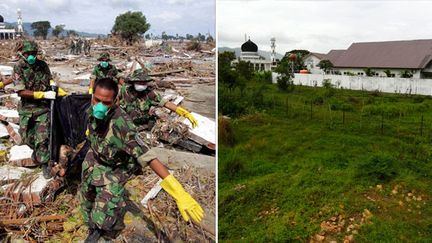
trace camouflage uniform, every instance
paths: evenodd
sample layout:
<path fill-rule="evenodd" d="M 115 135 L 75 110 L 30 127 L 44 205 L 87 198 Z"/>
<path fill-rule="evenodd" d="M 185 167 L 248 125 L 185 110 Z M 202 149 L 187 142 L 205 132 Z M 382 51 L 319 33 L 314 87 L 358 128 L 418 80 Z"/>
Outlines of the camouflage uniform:
<path fill-rule="evenodd" d="M 120 102 L 120 107 L 129 114 L 133 121 L 136 126 L 148 125 L 150 128 L 155 123 L 157 119 L 154 115 L 150 115 L 149 111 L 152 106 L 158 106 L 163 107 L 167 101 L 161 97 L 161 95 L 152 90 L 148 90 L 143 92 L 137 92 L 132 85 L 123 85 L 120 90 L 119 94 Z"/>
<path fill-rule="evenodd" d="M 19 117 L 19 132 L 22 137 L 22 141 L 34 150 L 33 159 L 42 164 L 47 163 L 49 159 L 49 101 L 45 100 L 38 100 L 22 98 L 20 107 L 18 107 Z M 44 61 L 37 59 L 33 65 L 28 64 L 25 60 L 20 59 L 13 69 L 14 90 L 17 92 L 24 90 L 41 91 L 50 91 L 50 81 L 52 78 L 50 70 L 48 66 Z"/>
<path fill-rule="evenodd" d="M 119 72 L 115 66 L 111 64 L 106 68 L 104 68 L 99 64 L 95 66 L 95 67 L 90 78 L 91 79 L 95 80 L 103 78 L 111 78 L 116 82 L 118 83 L 120 78 Z M 102 53 L 100 57 L 99 56 L 98 61 L 104 61 L 102 60 L 111 61 L 108 53 Z"/>
<path fill-rule="evenodd" d="M 130 176 L 131 171 L 135 169 L 138 163 L 142 166 L 146 166 L 148 162 L 156 158 L 140 140 L 136 140 L 137 137 L 135 127 L 130 118 L 124 111 L 117 106 L 113 106 L 110 110 L 106 118 L 102 121 L 98 120 L 91 115 L 91 108 L 89 111 L 89 123 L 88 127 L 89 131 L 88 139 L 90 143 L 90 148 L 86 156 L 82 165 L 82 182 L 80 188 L 80 193 L 81 209 L 85 222 L 92 228 L 98 228 L 107 231 L 120 230 L 124 228 L 123 219 L 125 203 L 125 192 L 124 185 Z"/>
<path fill-rule="evenodd" d="M 136 126 L 140 126 L 147 125 L 151 128 L 158 118 L 149 114 L 150 108 L 154 106 L 158 106 L 162 107 L 166 104 L 167 100 L 163 99 L 160 94 L 154 91 L 150 87 L 146 90 L 141 92 L 136 91 L 133 86 L 133 80 L 145 80 L 149 77 L 141 69 L 134 71 L 134 72 L 128 80 L 129 84 L 122 86 L 119 92 L 120 106 L 129 115 Z"/>

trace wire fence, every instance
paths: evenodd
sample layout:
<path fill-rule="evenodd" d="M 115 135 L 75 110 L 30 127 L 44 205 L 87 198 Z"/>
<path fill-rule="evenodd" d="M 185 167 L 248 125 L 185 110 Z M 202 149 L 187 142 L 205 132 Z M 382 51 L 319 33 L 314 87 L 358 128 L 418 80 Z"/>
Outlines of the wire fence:
<path fill-rule="evenodd" d="M 283 100 L 273 97 L 264 97 L 255 108 L 258 110 L 274 113 L 289 118 L 301 119 L 307 121 L 320 122 L 327 125 L 331 128 L 348 128 L 355 132 L 366 132 L 372 134 L 379 134 L 388 136 L 405 137 L 422 137 L 430 140 L 432 131 L 431 123 L 432 119 L 424 115 L 428 112 L 417 112 L 413 114 L 406 115 L 406 111 L 401 108 L 398 115 L 388 114 L 384 111 L 379 114 L 372 114 L 363 111 L 363 108 L 356 110 L 336 109 L 330 104 L 314 104 L 313 100 L 306 100 L 302 103 L 292 101 L 287 97 Z"/>

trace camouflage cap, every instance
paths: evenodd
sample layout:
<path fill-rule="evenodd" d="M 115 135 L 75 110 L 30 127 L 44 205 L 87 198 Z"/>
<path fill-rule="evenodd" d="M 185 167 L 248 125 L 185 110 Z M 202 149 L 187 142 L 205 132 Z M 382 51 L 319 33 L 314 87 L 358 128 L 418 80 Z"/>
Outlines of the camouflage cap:
<path fill-rule="evenodd" d="M 22 53 L 34 52 L 38 52 L 38 46 L 36 42 L 27 40 L 25 41 L 23 41 L 22 47 L 21 49 Z"/>
<path fill-rule="evenodd" d="M 149 76 L 147 72 L 142 69 L 137 69 L 130 75 L 129 76 L 127 79 L 128 82 L 132 82 L 147 81 L 152 81 L 153 79 L 153 78 Z"/>
<path fill-rule="evenodd" d="M 97 60 L 100 61 L 111 61 L 110 56 L 111 55 L 107 52 L 103 52 L 103 54 L 102 52 Z"/>

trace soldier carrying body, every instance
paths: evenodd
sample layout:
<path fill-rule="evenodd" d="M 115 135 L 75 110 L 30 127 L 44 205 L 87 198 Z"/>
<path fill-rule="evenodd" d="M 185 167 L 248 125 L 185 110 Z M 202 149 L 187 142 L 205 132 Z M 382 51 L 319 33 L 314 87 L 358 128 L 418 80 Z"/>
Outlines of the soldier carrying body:
<path fill-rule="evenodd" d="M 149 114 L 150 108 L 156 106 L 165 107 L 181 116 L 186 117 L 191 123 L 192 127 L 196 127 L 198 123 L 191 113 L 181 107 L 176 105 L 173 103 L 163 99 L 160 94 L 153 90 L 154 85 L 153 84 L 152 79 L 144 69 L 136 69 L 126 80 L 126 85 L 122 85 L 119 96 L 120 102 L 120 107 L 126 111 L 131 116 L 132 120 L 136 126 L 147 126 L 148 130 L 153 126 L 156 120 L 156 117 Z"/>
<path fill-rule="evenodd" d="M 50 158 L 49 145 L 49 123 L 49 101 L 56 98 L 56 92 L 50 90 L 51 86 L 50 82 L 52 78 L 50 70 L 47 64 L 43 61 L 37 58 L 38 48 L 37 44 L 33 41 L 23 41 L 22 53 L 19 53 L 20 59 L 13 69 L 13 73 L 12 77 L 15 85 L 14 89 L 21 98 L 21 105 L 18 109 L 19 115 L 19 132 L 22 138 L 23 142 L 33 149 L 32 159 L 37 163 L 42 165 L 44 177 L 47 178 L 51 177 L 48 163 Z M 62 90 L 62 95 L 66 94 Z"/>
<path fill-rule="evenodd" d="M 115 238 L 124 227 L 123 219 L 126 203 L 126 192 L 124 186 L 133 171 L 138 167 L 144 167 L 148 165 L 163 180 L 161 184 L 162 188 L 175 199 L 179 210 L 185 221 L 193 220 L 197 222 L 201 221 L 204 215 L 203 209 L 168 171 L 164 165 L 158 160 L 156 155 L 147 147 L 136 132 L 136 128 L 127 113 L 116 105 L 117 101 L 118 85 L 113 79 L 104 78 L 96 81 L 89 111 L 89 121 L 87 134 L 90 147 L 82 165 L 82 182 L 80 188 L 81 211 L 84 219 L 89 228 L 89 235 L 85 242 L 95 242 L 102 236 L 106 238 Z"/>

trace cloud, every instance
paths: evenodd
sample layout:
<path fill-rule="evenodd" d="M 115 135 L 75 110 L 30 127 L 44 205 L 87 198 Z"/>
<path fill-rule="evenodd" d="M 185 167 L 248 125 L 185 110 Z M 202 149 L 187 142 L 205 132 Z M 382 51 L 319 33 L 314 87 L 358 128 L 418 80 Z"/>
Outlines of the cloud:
<path fill-rule="evenodd" d="M 164 23 L 168 23 L 176 21 L 182 18 L 182 17 L 179 13 L 173 12 L 164 11 L 158 14 L 153 16 L 153 18 L 158 20 Z"/>
<path fill-rule="evenodd" d="M 162 31 L 166 31 L 170 34 L 183 34 L 188 33 L 192 34 L 211 32 L 214 36 L 215 28 L 215 0 L 196 1 L 188 0 L 100 0 L 102 1 L 78 0 L 1 0 L 0 7 L 0 13 L 5 19 L 5 21 L 12 22 L 16 22 L 16 9 L 21 7 L 24 22 L 31 22 L 43 20 L 49 20 L 52 26 L 59 24 L 65 24 L 67 29 L 73 29 L 80 31 L 105 34 L 109 33 L 117 16 L 128 11 L 141 11 L 146 17 L 151 26 L 150 32 L 160 35 Z"/>
<path fill-rule="evenodd" d="M 428 13 L 432 6 L 432 2 L 426 1 L 416 1 L 415 3 L 404 1 L 322 1 L 278 1 L 272 0 L 262 1 L 236 0 L 218 0 L 218 14 L 219 46 L 237 47 L 243 42 L 245 33 L 251 36 L 252 40 L 259 44 L 259 48 L 269 50 L 269 40 L 273 35 L 276 39 L 277 51 L 283 53 L 292 49 L 306 49 L 317 52 L 327 52 L 332 49 L 338 49 L 347 48 L 352 42 L 410 39 L 423 39 L 432 37 L 426 30 L 432 27 L 432 16 Z"/>

